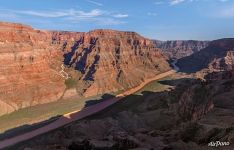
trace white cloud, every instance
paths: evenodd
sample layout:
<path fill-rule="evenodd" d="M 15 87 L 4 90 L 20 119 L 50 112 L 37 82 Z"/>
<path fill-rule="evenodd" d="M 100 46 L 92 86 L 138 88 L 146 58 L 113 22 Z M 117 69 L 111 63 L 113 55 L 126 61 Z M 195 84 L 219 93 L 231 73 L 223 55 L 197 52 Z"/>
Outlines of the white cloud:
<path fill-rule="evenodd" d="M 101 10 L 97 9 L 92 10 L 88 12 L 81 11 L 77 11 L 73 9 L 70 10 L 71 16 L 73 16 L 85 18 L 89 18 L 101 16 L 104 14 L 105 14 L 105 12 Z"/>
<path fill-rule="evenodd" d="M 85 0 L 88 2 L 98 6 L 103 6 L 103 4 L 95 1 L 89 0 Z"/>
<path fill-rule="evenodd" d="M 68 16 L 69 14 L 69 12 L 57 11 L 54 12 L 40 11 L 26 10 L 22 11 L 14 11 L 14 10 L 11 12 L 15 12 L 17 14 L 29 15 L 34 16 L 41 17 L 54 18 Z"/>
<path fill-rule="evenodd" d="M 114 15 L 113 16 L 113 17 L 118 18 L 126 18 L 130 15 L 126 14 L 116 14 Z"/>
<path fill-rule="evenodd" d="M 73 9 L 69 9 L 69 10 L 46 11 L 42 11 L 26 10 L 6 10 L 17 14 L 29 15 L 32 16 L 48 18 L 52 18 L 69 17 L 74 16 L 76 17 L 87 18 L 100 16 L 105 13 L 104 12 L 98 9 L 94 9 L 88 12 L 86 12 L 78 10 L 78 11 Z"/>
<path fill-rule="evenodd" d="M 175 5 L 185 2 L 196 2 L 200 1 L 200 2 L 204 1 L 208 1 L 213 2 L 213 1 L 226 2 L 231 1 L 229 0 L 169 0 L 169 4 L 171 5 Z"/>
<path fill-rule="evenodd" d="M 170 3 L 172 5 L 176 5 L 185 1 L 186 0 L 171 0 Z"/>
<path fill-rule="evenodd" d="M 158 14 L 157 13 L 149 12 L 146 14 L 149 16 L 157 16 Z"/>
<path fill-rule="evenodd" d="M 153 3 L 156 5 L 160 5 L 164 3 L 163 1 L 157 1 Z"/>
<path fill-rule="evenodd" d="M 38 17 L 38 19 L 44 19 L 51 18 L 51 19 L 55 18 L 58 20 L 65 21 L 63 20 L 68 20 L 74 23 L 81 22 L 90 22 L 95 23 L 99 25 L 114 25 L 126 23 L 120 19 L 128 17 L 128 14 L 124 14 L 116 12 L 115 13 L 106 11 L 105 10 L 95 9 L 88 11 L 77 10 L 73 9 L 61 10 L 14 10 L 4 9 L 0 9 L 0 14 L 5 14 L 4 15 L 0 15 L 0 19 L 9 16 L 16 16 L 22 19 L 26 18 L 30 20 L 30 17 Z M 31 18 L 31 20 L 35 20 L 35 18 Z"/>

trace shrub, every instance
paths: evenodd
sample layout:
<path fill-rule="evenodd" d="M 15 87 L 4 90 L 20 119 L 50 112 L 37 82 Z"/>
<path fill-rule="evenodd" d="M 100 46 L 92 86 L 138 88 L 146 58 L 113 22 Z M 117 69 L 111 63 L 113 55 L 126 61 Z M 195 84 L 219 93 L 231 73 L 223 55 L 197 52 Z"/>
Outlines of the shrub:
<path fill-rule="evenodd" d="M 68 90 L 69 89 L 77 87 L 76 86 L 76 81 L 74 79 L 70 78 L 65 80 L 65 84 Z"/>

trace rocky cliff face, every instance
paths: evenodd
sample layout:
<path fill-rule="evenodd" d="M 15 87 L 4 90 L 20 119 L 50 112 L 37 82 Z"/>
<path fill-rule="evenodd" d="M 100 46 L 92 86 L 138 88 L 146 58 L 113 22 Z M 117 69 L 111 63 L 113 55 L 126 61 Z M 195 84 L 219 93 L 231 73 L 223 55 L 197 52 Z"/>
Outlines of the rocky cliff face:
<path fill-rule="evenodd" d="M 233 70 L 234 60 L 234 39 L 222 39 L 218 40 L 212 41 L 208 47 L 204 49 L 199 52 L 187 57 L 180 59 L 177 64 L 178 64 L 182 71 L 187 72 L 197 72 L 205 69 L 209 71 L 207 72 L 220 71 Z"/>
<path fill-rule="evenodd" d="M 136 33 L 132 32 L 123 32 L 108 30 L 100 30 L 92 31 L 87 33 L 71 32 L 41 31 L 32 29 L 31 27 L 18 24 L 4 23 L 0 23 L 0 109 L 0 115 L 11 112 L 17 109 L 58 100 L 63 97 L 67 97 L 78 94 L 82 96 L 89 96 L 126 89 L 140 84 L 144 79 L 152 77 L 161 72 L 168 70 L 169 66 L 160 50 L 154 47 L 153 43 L 149 40 L 142 37 Z M 69 81 L 74 85 L 72 91 L 68 91 L 64 83 L 65 80 L 64 75 L 68 75 Z M 66 66 L 64 70 L 69 74 L 61 75 L 62 65 Z"/>
<path fill-rule="evenodd" d="M 234 70 L 230 70 L 226 71 L 214 72 L 208 74 L 204 76 L 204 79 L 209 82 L 217 81 L 221 80 L 234 79 Z"/>
<path fill-rule="evenodd" d="M 158 48 L 162 49 L 164 54 L 170 58 L 174 58 L 179 59 L 188 56 L 192 55 L 192 54 L 197 52 L 205 48 L 209 45 L 209 41 L 196 41 L 192 40 L 184 41 L 180 40 L 176 41 L 159 41 L 155 40 L 154 42 L 157 48 Z"/>
<path fill-rule="evenodd" d="M 29 149 L 36 150 L 67 149 L 71 150 L 76 149 L 147 149 L 170 149 L 174 150 L 179 149 L 203 150 L 207 149 L 207 144 L 213 141 L 224 141 L 234 143 L 234 129 L 233 125 L 234 121 L 234 104 L 233 100 L 234 90 L 234 84 L 233 79 L 217 80 L 213 82 L 202 82 L 198 80 L 186 78 L 175 80 L 163 81 L 164 84 L 177 85 L 172 91 L 155 92 L 142 92 L 142 95 L 132 95 L 114 106 L 102 112 L 83 120 L 78 121 L 56 130 L 26 142 L 22 145 L 16 146 L 19 150 Z M 234 145 L 231 144 L 226 148 L 233 149 Z"/>
<path fill-rule="evenodd" d="M 1 61 L 0 70 L 0 115 L 11 112 L 18 109 L 30 106 L 49 102 L 54 101 L 60 98 L 65 88 L 64 81 L 50 66 L 55 59 L 61 55 L 61 52 L 53 48 L 50 42 L 50 33 L 34 30 L 30 27 L 18 24 L 0 23 L 0 63 Z"/>
<path fill-rule="evenodd" d="M 182 119 L 187 120 L 187 121 L 190 120 L 195 121 L 200 119 L 204 116 L 211 110 L 212 110 L 214 106 L 212 96 L 213 95 L 212 90 L 205 86 L 200 84 L 196 84 L 188 88 L 182 95 L 179 101 L 179 107 L 178 111 Z"/>
<path fill-rule="evenodd" d="M 121 32 L 110 30 L 97 30 L 86 33 L 79 34 L 79 36 L 74 38 L 76 40 L 72 41 L 63 33 L 55 34 L 54 35 L 55 42 L 59 40 L 63 47 L 64 55 L 64 63 L 70 68 L 77 71 L 78 75 L 77 88 L 78 93 L 85 96 L 89 96 L 115 91 L 121 90 L 133 87 L 141 83 L 144 79 L 152 77 L 157 74 L 161 72 L 167 71 L 169 68 L 167 63 L 165 59 L 160 50 L 154 47 L 153 43 L 149 40 L 144 38 L 137 34 L 133 32 Z"/>

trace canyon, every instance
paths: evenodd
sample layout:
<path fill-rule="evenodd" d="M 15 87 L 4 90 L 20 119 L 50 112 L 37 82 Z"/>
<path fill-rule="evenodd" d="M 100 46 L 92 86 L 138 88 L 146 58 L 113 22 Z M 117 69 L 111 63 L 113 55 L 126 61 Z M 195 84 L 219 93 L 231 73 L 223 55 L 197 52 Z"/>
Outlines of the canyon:
<path fill-rule="evenodd" d="M 233 57 L 234 39 L 221 39 L 213 41 L 205 48 L 197 52 L 178 60 L 178 66 L 181 67 L 178 73 L 169 79 L 158 81 L 155 86 L 160 83 L 161 89 L 165 85 L 170 85 L 169 90 L 162 90 L 158 92 L 151 92 L 143 89 L 142 94 L 133 94 L 124 98 L 122 101 L 98 113 L 83 120 L 78 121 L 47 134 L 38 137 L 30 141 L 26 144 L 18 145 L 19 150 L 27 148 L 35 150 L 48 149 L 72 150 L 79 149 L 114 149 L 118 150 L 131 149 L 152 149 L 165 150 L 170 149 L 174 150 L 179 149 L 204 150 L 213 148 L 206 145 L 211 141 L 223 141 L 234 142 L 234 121 L 233 100 L 234 86 Z M 228 149 L 234 149 L 233 144 L 221 148 Z"/>
<path fill-rule="evenodd" d="M 234 50 L 234 39 L 230 38 L 226 38 L 228 39 L 223 39 L 215 40 L 210 43 L 208 47 L 205 48 L 198 52 L 191 55 L 190 56 L 179 59 L 177 64 L 181 69 L 181 71 L 189 73 L 203 73 L 204 75 L 208 73 L 224 71 L 228 71 L 233 70 L 234 62 L 234 54 L 233 56 Z"/>
<path fill-rule="evenodd" d="M 56 74 L 52 68 L 51 70 L 51 64 L 53 64 L 53 61 L 60 57 L 60 52 L 53 49 L 52 45 L 48 43 L 50 41 L 49 37 L 49 33 L 36 30 L 33 30 L 31 27 L 18 24 L 4 23 L 0 23 L 0 59 L 1 63 L 0 68 L 0 100 L 1 106 L 0 115 L 12 112 L 18 109 L 42 103 L 54 101 L 60 98 L 65 88 L 64 82 L 62 78 Z"/>
<path fill-rule="evenodd" d="M 86 97 L 125 90 L 138 85 L 145 80 L 163 72 L 170 70 L 169 64 L 160 49 L 156 48 L 151 40 L 145 38 L 134 32 L 125 32 L 110 30 L 96 30 L 85 33 L 85 32 L 46 31 L 37 30 L 27 25 L 0 22 L 0 87 L 0 115 L 10 113 L 18 109 L 51 102 L 68 98 L 77 95 L 81 97 Z M 70 76 L 66 80 L 60 73 L 62 65 L 66 66 L 64 70 Z"/>
<path fill-rule="evenodd" d="M 197 52 L 205 48 L 209 45 L 210 41 L 205 41 L 187 40 L 181 40 L 169 41 L 165 41 L 153 40 L 153 41 L 157 48 L 163 49 L 162 50 L 163 52 L 168 58 L 173 59 L 179 59 L 188 56 L 192 55 L 192 54 Z"/>
<path fill-rule="evenodd" d="M 24 144 L 16 145 L 19 150 L 31 149 L 34 150 L 49 150 L 54 149 L 65 150 L 86 149 L 90 150 L 95 149 L 121 150 L 130 149 L 144 149 L 148 150 L 152 149 L 161 150 L 170 149 L 174 150 L 178 149 L 193 150 L 203 150 L 207 149 L 212 150 L 213 148 L 206 145 L 211 141 L 223 141 L 234 142 L 234 133 L 233 126 L 234 120 L 233 103 L 234 77 L 219 79 L 215 78 L 210 81 L 204 81 L 197 79 L 185 78 L 181 78 L 181 75 L 175 75 L 172 80 L 168 79 L 159 82 L 164 85 L 170 85 L 174 87 L 172 90 L 167 90 L 159 92 L 142 91 L 140 95 L 134 94 L 129 96 L 107 109 L 94 115 L 73 123 L 61 128 L 33 139 Z M 228 149 L 234 149 L 232 144 L 226 147 Z"/>
<path fill-rule="evenodd" d="M 112 149 L 116 150 L 135 149 L 157 149 L 162 150 L 173 149 L 209 149 L 206 144 L 212 141 L 228 141 L 234 144 L 234 114 L 233 110 L 234 76 L 234 39 L 230 38 L 208 41 L 158 41 L 147 39 L 136 33 L 101 29 L 85 32 L 49 31 L 37 30 L 25 25 L 0 22 L 0 29 L 0 115 L 8 114 L 19 109 L 57 101 L 65 101 L 74 95 L 78 102 L 80 97 L 88 97 L 108 94 L 117 99 L 121 95 L 121 100 L 101 111 L 81 120 L 68 120 L 73 117 L 64 118 L 69 124 L 15 146 L 11 149 L 28 150 L 47 150 L 55 149 L 59 150 L 92 149 Z M 158 81 L 152 81 L 149 79 L 159 76 L 164 73 L 170 72 L 171 68 L 169 62 L 173 59 L 177 59 L 171 65 L 178 72 Z M 124 94 L 132 89 L 138 89 L 128 94 Z M 142 84 L 149 80 L 153 82 L 146 85 Z M 60 118 L 61 123 L 67 124 Z M 233 148 L 232 145 L 226 148 Z M 84 112 L 89 109 L 85 108 Z"/>

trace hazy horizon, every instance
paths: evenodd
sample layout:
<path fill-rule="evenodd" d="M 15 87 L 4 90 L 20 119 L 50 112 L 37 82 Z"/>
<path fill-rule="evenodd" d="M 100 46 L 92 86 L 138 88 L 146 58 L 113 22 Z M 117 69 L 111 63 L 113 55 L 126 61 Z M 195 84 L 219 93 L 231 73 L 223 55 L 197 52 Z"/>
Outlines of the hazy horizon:
<path fill-rule="evenodd" d="M 234 32 L 233 28 L 234 24 L 234 1 L 228 0 L 150 0 L 146 2 L 138 0 L 132 0 L 120 2 L 112 0 L 66 0 L 59 1 L 53 0 L 46 1 L 46 0 L 37 1 L 21 0 L 0 1 L 0 21 L 9 22 L 20 23 L 32 26 L 34 28 L 44 30 L 56 30 L 63 31 L 86 32 L 97 29 L 110 29 L 124 31 L 134 31 L 145 37 L 152 39 L 161 40 L 214 40 L 224 38 L 229 38 L 234 37 Z"/>

